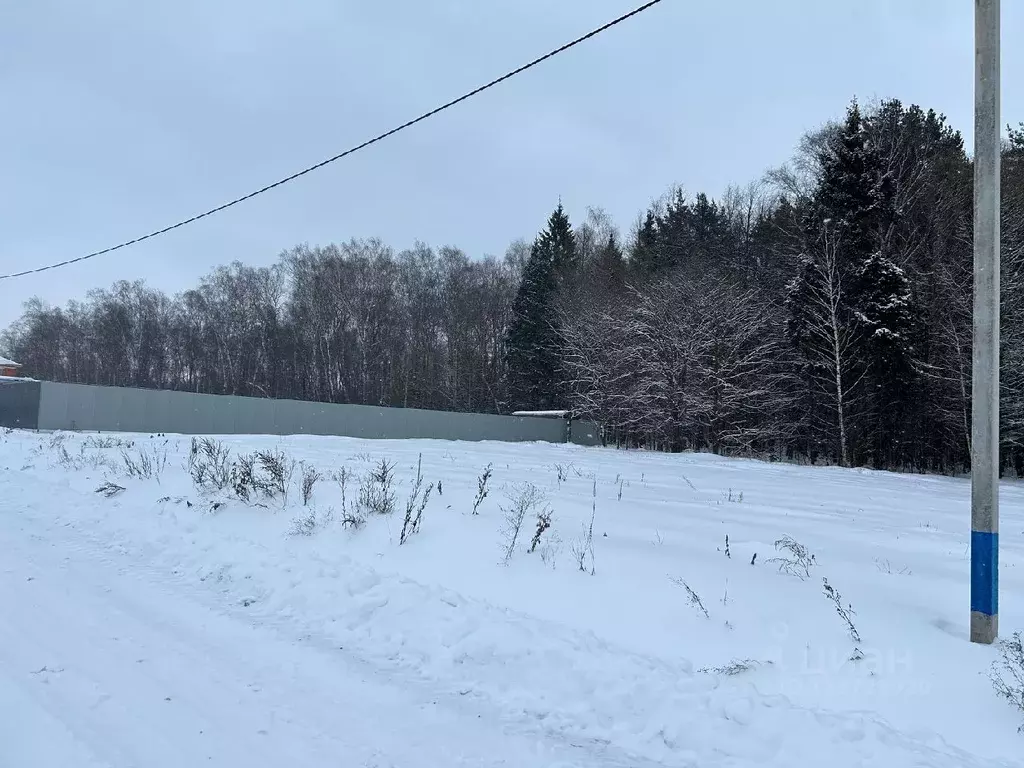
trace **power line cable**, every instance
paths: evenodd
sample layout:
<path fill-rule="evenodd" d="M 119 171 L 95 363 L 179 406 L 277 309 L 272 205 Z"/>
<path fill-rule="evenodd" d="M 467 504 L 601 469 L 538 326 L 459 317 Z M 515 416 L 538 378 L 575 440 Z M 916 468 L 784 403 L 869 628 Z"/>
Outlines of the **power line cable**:
<path fill-rule="evenodd" d="M 569 42 L 481 86 L 369 140 L 263 187 L 213 208 L 173 224 L 110 247 L 74 258 L 36 268 L 0 276 L 0 280 L 12 279 L 68 266 L 119 250 L 164 234 L 225 210 L 292 181 L 377 143 L 436 115 L 508 80 L 620 24 L 662 2 L 662 0 L 650 0 L 644 4 Z"/>

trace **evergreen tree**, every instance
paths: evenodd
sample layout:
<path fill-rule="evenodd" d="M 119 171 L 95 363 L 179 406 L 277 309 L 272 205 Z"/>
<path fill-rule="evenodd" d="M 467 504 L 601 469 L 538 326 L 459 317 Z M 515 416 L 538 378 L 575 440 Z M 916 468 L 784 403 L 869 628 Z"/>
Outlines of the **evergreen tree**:
<path fill-rule="evenodd" d="M 661 270 L 659 243 L 658 218 L 653 210 L 648 210 L 638 230 L 636 241 L 632 250 L 630 261 L 630 266 L 634 273 L 640 276 L 648 276 Z"/>
<path fill-rule="evenodd" d="M 909 281 L 904 271 L 882 255 L 877 253 L 866 261 L 857 276 L 855 317 L 861 333 L 863 354 L 866 358 L 870 397 L 869 406 L 870 441 L 866 448 L 875 466 L 894 466 L 907 459 L 905 424 L 915 405 L 917 344 L 921 333 L 919 311 L 916 306 Z"/>
<path fill-rule="evenodd" d="M 658 250 L 657 271 L 673 272 L 688 262 L 693 252 L 694 238 L 692 214 L 682 189 L 677 187 L 672 197 L 665 207 L 664 213 L 658 218 Z"/>
<path fill-rule="evenodd" d="M 576 250 L 575 235 L 560 203 L 549 219 L 547 227 L 536 239 L 524 270 L 521 283 L 512 307 L 512 317 L 506 344 L 509 392 L 513 408 L 525 410 L 542 410 L 558 408 L 562 405 L 561 367 L 557 331 L 557 300 L 561 286 L 573 277 L 576 266 Z"/>
<path fill-rule="evenodd" d="M 623 252 L 618 243 L 613 232 L 597 254 L 594 267 L 598 289 L 605 291 L 616 291 L 624 284 L 626 267 Z"/>
<path fill-rule="evenodd" d="M 546 229 L 538 235 L 537 244 L 543 258 L 550 262 L 559 286 L 572 278 L 579 267 L 575 234 L 560 202 L 549 218 Z"/>
<path fill-rule="evenodd" d="M 891 203 L 891 191 L 887 179 L 881 172 L 879 159 L 867 140 L 862 114 L 855 100 L 848 108 L 845 122 L 836 140 L 822 150 L 821 173 L 815 196 L 814 215 L 811 221 L 810 236 L 816 239 L 824 222 L 828 221 L 841 243 L 840 258 L 845 262 L 842 266 L 855 272 L 867 258 L 877 250 L 877 237 L 880 217 L 884 207 Z"/>

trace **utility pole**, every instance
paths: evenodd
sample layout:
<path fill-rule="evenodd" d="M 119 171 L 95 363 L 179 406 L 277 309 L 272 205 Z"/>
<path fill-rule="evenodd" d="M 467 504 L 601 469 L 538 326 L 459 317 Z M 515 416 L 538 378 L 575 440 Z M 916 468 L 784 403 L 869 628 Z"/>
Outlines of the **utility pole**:
<path fill-rule="evenodd" d="M 999 323 L 1000 301 L 1000 0 L 975 0 L 975 134 L 974 171 L 974 300 L 972 390 L 971 599 L 970 640 L 975 643 L 992 644 L 998 633 L 999 387 L 1000 333 Z"/>

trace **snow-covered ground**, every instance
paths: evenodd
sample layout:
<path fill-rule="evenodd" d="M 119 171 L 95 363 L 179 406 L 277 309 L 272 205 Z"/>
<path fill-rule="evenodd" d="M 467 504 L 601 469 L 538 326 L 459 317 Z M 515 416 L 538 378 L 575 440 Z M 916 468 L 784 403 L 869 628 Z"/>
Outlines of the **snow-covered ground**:
<path fill-rule="evenodd" d="M 969 485 L 965 480 L 552 445 L 252 437 L 224 438 L 233 456 L 259 450 L 280 451 L 324 474 L 304 508 L 297 468 L 287 500 L 198 493 L 186 468 L 191 441 L 179 437 L 47 435 L 14 432 L 0 441 L 0 767 L 359 766 L 834 766 L 1021 766 L 1020 714 L 993 693 L 988 671 L 998 651 L 968 643 Z M 1002 494 L 1001 625 L 1004 636 L 1024 625 L 1024 486 L 1007 482 Z M 344 510 L 353 510 L 360 480 L 383 459 L 396 464 L 396 512 L 371 516 L 358 531 L 343 527 L 342 491 L 331 475 L 348 470 Z M 532 512 L 507 563 L 504 511 L 524 482 L 544 490 L 553 522 L 531 554 L 537 516 Z M 420 453 L 424 483 L 442 483 L 428 498 L 419 531 L 398 544 Z M 774 543 L 787 535 L 814 555 L 807 568 L 781 568 Z M 127 478 L 122 450 L 137 461 L 141 452 L 167 465 L 151 479 Z M 823 590 L 824 579 L 852 609 L 857 641 Z M 489 494 L 472 515 L 480 474 L 490 464 Z M 125 488 L 109 498 L 95 490 L 107 480 Z M 585 546 L 593 513 L 592 548 Z"/>

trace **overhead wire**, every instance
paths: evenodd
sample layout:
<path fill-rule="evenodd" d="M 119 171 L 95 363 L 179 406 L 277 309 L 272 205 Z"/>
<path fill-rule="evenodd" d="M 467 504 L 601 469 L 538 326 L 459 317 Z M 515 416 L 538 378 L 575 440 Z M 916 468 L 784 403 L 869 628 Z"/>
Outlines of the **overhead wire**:
<path fill-rule="evenodd" d="M 295 180 L 384 140 L 482 93 L 550 59 L 575 47 L 661 3 L 664 0 L 651 0 L 535 59 L 460 96 L 357 145 L 253 191 L 183 220 L 109 247 L 76 257 L 34 268 L 8 274 L 0 275 L 0 280 L 13 279 L 69 266 L 117 251 L 181 228 L 235 206 Z"/>

